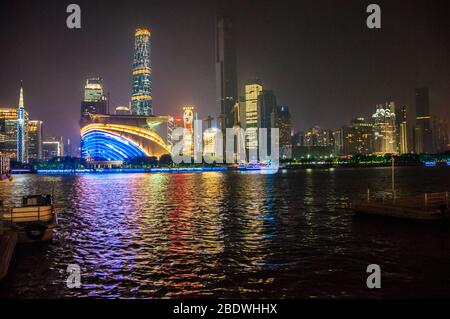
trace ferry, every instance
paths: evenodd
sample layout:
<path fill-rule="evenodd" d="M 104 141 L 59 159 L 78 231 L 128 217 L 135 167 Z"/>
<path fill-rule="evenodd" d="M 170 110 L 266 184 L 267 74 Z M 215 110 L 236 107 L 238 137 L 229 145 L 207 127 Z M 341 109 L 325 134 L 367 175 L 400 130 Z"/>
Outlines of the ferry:
<path fill-rule="evenodd" d="M 278 170 L 278 167 L 276 167 L 272 166 L 270 162 L 268 163 L 262 163 L 259 161 L 250 161 L 249 163 L 245 163 L 247 164 L 242 163 L 238 166 L 238 170 L 243 171 L 258 171 L 265 170 L 274 171 Z"/>
<path fill-rule="evenodd" d="M 4 228 L 17 231 L 18 235 L 18 243 L 24 243 L 50 241 L 53 237 L 53 231 L 58 224 L 57 215 L 54 208 L 52 196 L 50 195 L 34 195 L 22 197 L 22 207 L 14 207 L 5 213 L 3 215 L 2 219 Z"/>

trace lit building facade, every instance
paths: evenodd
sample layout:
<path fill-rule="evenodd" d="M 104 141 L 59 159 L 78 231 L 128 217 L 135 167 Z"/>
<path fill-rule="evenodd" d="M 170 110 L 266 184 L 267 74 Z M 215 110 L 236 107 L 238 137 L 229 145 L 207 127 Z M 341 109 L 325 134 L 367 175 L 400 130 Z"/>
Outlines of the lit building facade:
<path fill-rule="evenodd" d="M 38 160 L 42 160 L 43 156 L 43 122 L 39 120 L 29 120 L 28 123 L 28 153 L 29 161 Z"/>
<path fill-rule="evenodd" d="M 132 86 L 131 109 L 131 113 L 134 115 L 139 115 L 144 116 L 153 115 L 152 94 L 152 79 L 151 72 L 152 74 L 151 59 L 151 45 L 150 36 L 151 38 L 150 30 L 145 28 L 140 28 L 135 31 L 134 54 L 133 63 Z"/>
<path fill-rule="evenodd" d="M 81 121 L 81 156 L 91 162 L 114 161 L 121 161 L 135 157 L 148 156 L 154 156 L 159 157 L 165 154 L 171 154 L 171 136 L 173 128 L 173 118 L 169 116 L 147 116 L 125 115 L 93 115 L 89 118 Z"/>
<path fill-rule="evenodd" d="M 60 157 L 64 155 L 64 147 L 63 138 L 61 137 L 46 137 L 43 142 L 42 145 L 42 156 L 43 160 L 47 161 L 50 160 L 55 157 Z"/>
<path fill-rule="evenodd" d="M 388 102 L 390 103 L 380 104 L 376 106 L 376 112 L 372 116 L 373 121 L 374 145 L 374 153 L 377 154 L 397 154 L 396 131 L 395 108 L 395 102 Z"/>
<path fill-rule="evenodd" d="M 0 153 L 7 156 L 12 159 L 16 159 L 17 153 L 17 138 L 18 108 L 0 108 Z M 24 117 L 28 118 L 28 114 L 26 112 Z"/>
<path fill-rule="evenodd" d="M 194 151 L 194 122 L 195 116 L 194 109 L 196 109 L 192 106 L 184 106 L 183 109 L 183 126 L 186 133 L 183 137 L 184 144 L 183 147 L 183 155 L 185 155 L 192 156 Z"/>
<path fill-rule="evenodd" d="M 94 77 L 86 80 L 83 99 L 81 103 L 81 116 L 89 116 L 89 114 L 108 114 L 107 100 L 104 94 L 103 89 L 103 81 L 101 77 Z"/>
<path fill-rule="evenodd" d="M 246 148 L 249 150 L 258 150 L 258 128 L 260 121 L 259 122 L 260 117 L 258 105 L 258 98 L 263 89 L 262 85 L 259 81 L 250 82 L 245 85 L 245 114 L 246 112 L 245 124 L 247 136 L 246 137 Z"/>
<path fill-rule="evenodd" d="M 340 153 L 346 155 L 351 155 L 360 154 L 367 155 L 373 153 L 374 149 L 373 144 L 373 124 L 368 122 L 362 117 L 358 117 L 351 121 L 350 125 L 341 127 L 340 134 L 335 134 L 336 138 L 335 139 L 336 146 L 341 142 L 342 148 Z"/>

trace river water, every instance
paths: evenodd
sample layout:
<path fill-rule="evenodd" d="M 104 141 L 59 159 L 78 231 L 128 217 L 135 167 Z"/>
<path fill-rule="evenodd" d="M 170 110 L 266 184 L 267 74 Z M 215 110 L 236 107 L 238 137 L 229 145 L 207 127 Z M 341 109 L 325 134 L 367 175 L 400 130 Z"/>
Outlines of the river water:
<path fill-rule="evenodd" d="M 385 298 L 450 297 L 450 227 L 448 223 L 430 224 L 383 219 L 354 217 L 349 207 L 351 201 L 363 198 L 368 187 L 374 192 L 390 191 L 391 185 L 391 172 L 389 168 L 337 169 L 283 170 L 272 176 L 258 173 L 216 172 L 170 174 L 95 174 L 58 176 L 16 175 L 13 182 L 0 181 L 0 197 L 7 207 L 20 204 L 21 196 L 38 193 L 54 193 L 60 224 L 51 243 L 18 246 L 12 261 L 9 275 L 0 285 L 0 298 L 64 298 L 68 297 L 129 298 L 217 297 L 230 298 Z M 403 194 L 450 190 L 450 168 L 396 168 L 397 191 Z M 382 270 L 381 289 L 369 290 L 366 285 L 368 264 L 379 264 Z M 81 271 L 81 288 L 68 289 L 66 285 L 68 264 L 79 264 Z"/>

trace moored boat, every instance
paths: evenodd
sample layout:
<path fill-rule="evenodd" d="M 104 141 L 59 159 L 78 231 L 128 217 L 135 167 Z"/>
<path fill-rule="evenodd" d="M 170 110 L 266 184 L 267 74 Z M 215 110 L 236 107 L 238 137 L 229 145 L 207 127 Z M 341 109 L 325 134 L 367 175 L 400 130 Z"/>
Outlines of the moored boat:
<path fill-rule="evenodd" d="M 2 215 L 4 227 L 18 231 L 18 243 L 26 243 L 33 242 L 48 241 L 53 238 L 53 231 L 57 224 L 57 215 L 54 209 L 53 203 L 51 195 L 36 195 L 32 196 L 27 196 L 23 197 L 22 207 L 14 207 Z"/>

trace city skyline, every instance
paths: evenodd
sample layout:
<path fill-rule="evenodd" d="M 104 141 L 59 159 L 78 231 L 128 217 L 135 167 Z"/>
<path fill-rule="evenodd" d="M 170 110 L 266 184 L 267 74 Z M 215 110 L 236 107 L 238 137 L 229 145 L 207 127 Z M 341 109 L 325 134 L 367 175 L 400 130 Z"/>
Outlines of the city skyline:
<path fill-rule="evenodd" d="M 305 29 L 300 29 L 296 19 L 302 15 L 287 14 L 288 19 L 269 33 L 263 22 L 266 18 L 276 19 L 277 14 L 286 13 L 281 7 L 270 13 L 271 4 L 262 2 L 266 5 L 256 10 L 247 19 L 243 19 L 243 13 L 235 13 L 238 63 L 238 95 L 242 96 L 244 92 L 244 83 L 255 76 L 261 79 L 265 88 L 275 91 L 278 103 L 290 107 L 294 129 L 300 130 L 316 125 L 332 129 L 347 123 L 349 119 L 360 116 L 369 117 L 376 105 L 388 100 L 415 109 L 414 94 L 416 87 L 427 86 L 430 90 L 430 107 L 432 115 L 442 116 L 445 112 L 449 99 L 447 90 L 448 76 L 444 73 L 446 60 L 442 58 L 448 44 L 443 41 L 447 33 L 444 28 L 427 28 L 427 22 L 419 19 L 417 23 L 424 30 L 415 41 L 424 40 L 428 33 L 435 41 L 422 42 L 423 48 L 415 46 L 415 55 L 406 62 L 398 59 L 398 48 L 389 55 L 380 51 L 364 56 L 360 47 L 351 62 L 339 52 L 344 48 L 333 41 L 327 46 L 334 56 L 323 55 L 324 41 L 333 34 L 339 35 L 359 20 L 353 21 L 351 25 L 334 16 L 336 26 L 326 32 L 315 22 L 310 25 L 316 35 L 323 35 L 311 43 L 311 37 L 304 34 Z M 65 29 L 63 24 L 55 28 L 55 35 L 62 36 L 61 41 L 74 41 L 68 48 L 77 51 L 78 57 L 69 52 L 56 59 L 57 65 L 46 74 L 48 87 L 37 81 L 37 75 L 23 72 L 28 69 L 27 63 L 34 62 L 38 69 L 49 66 L 48 58 L 37 54 L 31 62 L 8 63 L 0 78 L 0 105 L 15 107 L 19 80 L 24 80 L 27 109 L 31 116 L 44 121 L 47 131 L 52 135 L 64 135 L 75 141 L 79 138 L 77 116 L 73 117 L 72 113 L 79 113 L 79 102 L 84 81 L 91 76 L 99 75 L 104 78 L 105 88 L 110 95 L 110 106 L 127 105 L 130 97 L 133 38 L 134 29 L 142 24 L 149 27 L 152 33 L 155 70 L 154 83 L 154 113 L 159 115 L 166 114 L 178 114 L 182 106 L 188 104 L 195 105 L 200 114 L 217 116 L 219 112 L 216 101 L 214 54 L 215 17 L 217 6 L 196 0 L 190 5 L 180 3 L 173 14 L 190 22 L 184 37 L 174 33 L 168 36 L 169 32 L 180 30 L 180 26 L 170 25 L 160 17 L 153 17 L 148 12 L 149 6 L 138 1 L 130 4 L 133 9 L 142 5 L 142 12 L 130 21 L 109 25 L 95 4 L 80 3 L 83 14 L 82 30 L 76 31 Z M 405 13 L 396 6 L 380 2 L 384 12 L 383 29 L 379 31 L 366 30 L 364 24 L 366 16 L 363 5 L 347 4 L 338 9 L 346 14 L 360 14 L 361 25 L 354 30 L 357 40 L 376 40 L 371 49 L 393 43 L 405 31 L 392 21 L 394 11 L 400 20 L 407 14 L 419 16 L 419 9 L 423 9 L 423 18 L 439 9 L 439 2 L 428 6 L 421 2 Z M 276 42 L 269 42 L 279 35 L 286 23 L 294 25 L 285 32 L 292 35 L 297 31 L 301 31 L 292 46 L 300 58 L 274 62 L 274 55 L 292 57 L 292 53 L 274 49 Z M 1 43 L 15 34 L 17 44 L 29 50 L 39 36 L 39 28 L 32 36 L 20 37 L 20 29 L 7 34 L 8 30 L 1 31 Z M 375 71 L 372 64 L 392 69 L 393 62 L 398 64 L 387 78 L 380 82 L 379 71 Z M 62 10 L 59 17 L 44 23 L 45 33 L 66 16 Z M 110 34 L 105 34 L 105 39 L 98 44 L 93 42 L 95 36 L 109 26 L 113 26 Z M 183 16 L 182 11 L 207 18 L 198 23 Z M 63 77 L 65 81 L 57 81 L 59 74 L 52 77 L 60 66 L 65 70 L 73 70 Z M 364 88 L 355 76 L 359 73 L 377 75 L 372 79 L 364 77 Z M 75 47 L 91 44 L 88 55 L 92 58 L 85 61 L 86 55 Z M 244 42 L 246 33 L 252 31 L 245 27 L 256 28 L 255 39 Z M 314 52 L 319 55 L 316 60 L 301 59 L 302 54 Z M 99 44 L 112 46 L 117 50 L 95 50 Z M 304 68 L 303 72 L 285 71 L 286 63 L 292 64 L 293 70 Z M 160 3 L 157 12 L 164 17 L 167 7 Z M 18 59 L 1 52 L 1 61 Z M 334 60 L 339 63 L 326 72 L 323 68 Z M 332 79 L 341 78 L 346 84 L 338 82 L 330 85 L 328 77 Z M 243 12 L 249 13 L 250 3 L 246 3 L 241 6 Z M 112 15 L 125 4 L 113 4 Z M 91 22 L 95 12 L 98 16 L 97 26 Z M 257 49 L 264 44 L 268 45 L 267 50 L 263 51 Z M 407 41 L 402 47 L 408 49 L 412 42 Z M 74 73 L 72 64 L 82 67 Z M 436 46 L 433 52 L 428 52 L 429 45 Z M 437 23 L 444 25 L 449 22 L 438 19 Z M 32 23 L 35 17 L 31 16 L 25 24 Z M 308 8 L 311 14 L 316 9 L 314 5 Z M 355 68 L 345 70 L 353 61 Z M 427 55 L 434 55 L 437 59 L 426 59 Z M 297 87 L 296 94 L 291 93 L 293 85 Z M 406 70 L 404 75 L 398 74 L 397 70 Z M 334 8 L 337 4 L 330 3 L 329 9 Z M 55 6 L 50 9 L 56 11 L 60 6 Z M 58 107 L 63 112 L 53 112 Z M 239 4 L 231 2 L 231 8 Z M 377 55 L 381 56 L 379 60 L 373 58 Z M 61 50 L 57 50 L 53 54 L 59 54 Z M 418 68 L 413 73 L 412 66 Z M 183 67 L 177 69 L 182 61 Z M 269 25 L 274 28 L 273 20 Z M 13 7 L 20 4 L 8 4 Z M 68 84 L 62 87 L 60 82 Z M 88 39 L 81 41 L 81 36 Z M 312 66 L 320 67 L 313 70 Z"/>

